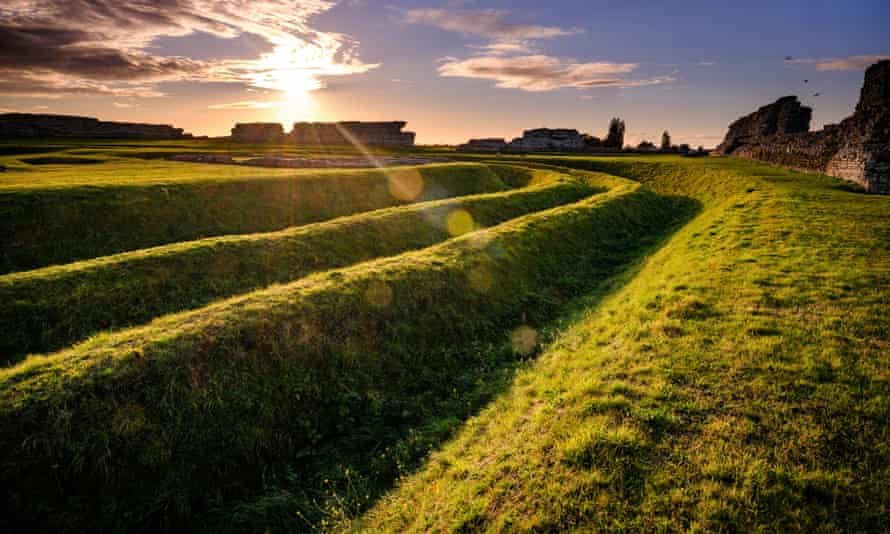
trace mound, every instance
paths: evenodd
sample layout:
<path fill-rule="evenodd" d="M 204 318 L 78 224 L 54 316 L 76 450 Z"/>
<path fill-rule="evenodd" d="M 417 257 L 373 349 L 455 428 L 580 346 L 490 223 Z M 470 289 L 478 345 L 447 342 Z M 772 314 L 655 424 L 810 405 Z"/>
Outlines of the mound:
<path fill-rule="evenodd" d="M 219 237 L 110 256 L 72 264 L 0 277 L 0 301 L 6 303 L 0 310 L 0 354 L 10 360 L 21 354 L 56 350 L 102 330 L 143 323 L 159 315 L 199 307 L 217 299 L 300 278 L 312 272 L 334 268 L 432 245 L 462 231 L 495 225 L 515 217 L 575 201 L 601 190 L 580 180 L 568 180 L 547 172 L 530 173 L 520 168 L 514 172 L 513 183 L 536 180 L 543 183 L 530 188 L 423 203 L 356 215 L 272 233 Z M 460 216 L 472 220 L 471 228 L 449 228 Z"/>
<path fill-rule="evenodd" d="M 270 231 L 351 214 L 418 201 L 423 201 L 504 190 L 505 186 L 492 171 L 482 165 L 466 164 L 450 165 L 393 168 L 386 171 L 346 171 L 314 175 L 298 174 L 288 176 L 141 185 L 137 182 L 124 186 L 108 185 L 45 189 L 4 189 L 0 194 L 0 215 L 8 222 L 6 230 L 0 237 L 0 273 L 19 271 L 182 241 L 212 236 Z"/>
<path fill-rule="evenodd" d="M 887 395 L 890 285 L 890 201 L 840 189 L 839 181 L 730 159 L 682 161 L 677 158 L 552 158 L 539 161 L 608 171 L 634 178 L 661 193 L 699 198 L 704 209 L 607 299 L 593 302 L 532 365 L 518 374 L 504 394 L 464 426 L 459 434 L 360 520 L 335 525 L 353 530 L 380 532 L 479 531 L 722 531 L 881 532 L 890 526 L 886 503 L 890 497 L 890 399 Z M 351 515 L 338 503 L 328 521 Z"/>
<path fill-rule="evenodd" d="M 601 177 L 612 190 L 575 203 L 531 214 L 418 251 L 318 274 L 185 313 L 163 317 L 146 326 L 99 337 L 59 354 L 29 360 L 0 374 L 0 464 L 11 511 L 2 520 L 56 528 L 144 529 L 148 527 L 232 527 L 245 518 L 237 504 L 264 497 L 269 482 L 292 480 L 291 488 L 303 494 L 289 502 L 289 513 L 318 514 L 311 498 L 319 476 L 345 454 L 366 454 L 376 444 L 390 442 L 438 402 L 451 396 L 464 370 L 481 366 L 479 344 L 493 343 L 525 355 L 534 349 L 533 331 L 579 291 L 593 288 L 627 265 L 693 207 L 688 202 L 662 197 L 623 180 Z"/>

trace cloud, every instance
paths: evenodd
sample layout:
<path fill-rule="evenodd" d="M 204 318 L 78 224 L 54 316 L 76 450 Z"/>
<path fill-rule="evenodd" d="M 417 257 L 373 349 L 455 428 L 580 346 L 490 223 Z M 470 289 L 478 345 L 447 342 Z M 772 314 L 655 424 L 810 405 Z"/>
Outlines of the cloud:
<path fill-rule="evenodd" d="M 334 0 L 29 0 L 6 0 L 0 10 L 0 72 L 11 73 L 14 82 L 0 81 L 0 94 L 26 96 L 82 94 L 146 96 L 160 94 L 150 86 L 162 81 L 236 82 L 276 90 L 313 90 L 324 86 L 323 78 L 365 72 L 378 66 L 364 63 L 357 56 L 357 43 L 342 34 L 315 30 L 307 23 L 311 17 L 328 11 L 336 4 Z M 272 51 L 251 60 L 223 60 L 201 61 L 185 57 L 152 55 L 150 46 L 157 38 L 183 36 L 201 31 L 222 38 L 231 38 L 244 34 L 258 35 L 272 45 Z"/>
<path fill-rule="evenodd" d="M 695 64 L 698 66 L 707 67 L 709 67 L 717 65 L 717 61 L 699 61 Z"/>
<path fill-rule="evenodd" d="M 208 106 L 208 109 L 219 110 L 237 110 L 264 109 L 277 108 L 283 104 L 283 102 L 271 101 L 272 102 L 250 101 L 243 101 L 241 102 L 237 102 L 220 104 L 216 104 Z"/>
<path fill-rule="evenodd" d="M 0 95 L 43 98 L 56 98 L 75 95 L 90 96 L 145 97 L 157 97 L 163 94 L 149 86 L 140 84 L 109 84 L 47 71 L 32 73 L 0 68 Z"/>
<path fill-rule="evenodd" d="M 487 54 L 492 55 L 525 54 L 534 54 L 540 51 L 529 41 L 505 41 L 503 42 L 494 42 L 482 45 L 472 45 L 471 48 L 477 49 Z"/>
<path fill-rule="evenodd" d="M 484 37 L 494 41 L 526 41 L 536 39 L 545 39 L 576 34 L 582 31 L 578 29 L 565 29 L 559 27 L 511 23 L 506 20 L 511 12 L 491 9 L 483 10 L 457 10 L 429 8 L 407 9 L 403 12 L 404 20 L 409 23 L 434 26 L 445 30 L 464 34 Z"/>
<path fill-rule="evenodd" d="M 795 64 L 814 65 L 817 71 L 836 71 L 863 70 L 873 64 L 881 60 L 890 58 L 890 54 L 885 55 L 863 55 L 834 58 L 804 59 L 792 59 L 785 62 Z"/>
<path fill-rule="evenodd" d="M 117 102 L 113 102 L 112 105 L 113 107 L 121 109 L 127 109 L 131 108 L 138 107 L 136 104 L 130 103 Z"/>
<path fill-rule="evenodd" d="M 542 53 L 535 44 L 536 40 L 574 35 L 583 32 L 578 28 L 567 29 L 561 27 L 514 23 L 509 21 L 510 11 L 488 9 L 480 10 L 428 8 L 403 10 L 403 20 L 408 23 L 428 25 L 469 36 L 486 38 L 487 43 L 469 45 L 477 54 L 463 59 L 450 56 L 439 60 L 438 72 L 440 76 L 494 80 L 496 87 L 517 89 L 534 92 L 549 91 L 564 88 L 588 89 L 606 87 L 633 87 L 674 82 L 674 78 L 669 76 L 632 81 L 624 76 L 638 68 L 637 63 L 583 62 L 550 56 Z"/>
<path fill-rule="evenodd" d="M 505 57 L 499 56 L 484 56 L 446 62 L 441 65 L 438 70 L 441 76 L 487 79 L 495 81 L 497 87 L 518 89 L 535 92 L 567 88 L 586 89 L 608 87 L 635 87 L 673 82 L 674 78 L 668 76 L 644 80 L 630 80 L 622 77 L 639 67 L 634 63 L 591 62 L 587 63 L 567 62 L 555 57 L 543 55 Z"/>

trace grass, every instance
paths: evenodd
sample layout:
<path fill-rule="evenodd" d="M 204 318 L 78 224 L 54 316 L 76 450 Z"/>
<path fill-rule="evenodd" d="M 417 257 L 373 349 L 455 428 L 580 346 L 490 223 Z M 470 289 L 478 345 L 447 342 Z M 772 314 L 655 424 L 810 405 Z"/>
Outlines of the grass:
<path fill-rule="evenodd" d="M 377 532 L 452 531 L 760 531 L 879 532 L 890 530 L 890 361 L 890 198 L 866 195 L 838 180 L 727 158 L 535 156 L 488 159 L 459 155 L 471 162 L 443 168 L 468 168 L 493 189 L 484 194 L 389 208 L 272 233 L 225 236 L 3 276 L 1 282 L 17 283 L 16 302 L 88 316 L 103 307 L 121 319 L 147 281 L 170 277 L 172 293 L 143 291 L 151 316 L 196 307 L 120 331 L 103 331 L 81 344 L 0 370 L 0 483 L 5 491 L 0 530 L 28 525 L 32 530 L 361 531 Z M 13 175 L 55 173 L 38 194 L 92 194 L 119 187 L 110 172 L 97 190 L 63 186 L 64 176 L 117 166 L 173 164 L 155 159 L 168 152 L 231 150 L 215 141 L 104 144 L 69 141 L 10 148 L 0 143 L 1 158 Z M 93 165 L 26 165 L 27 157 L 104 158 Z M 203 182 L 157 171 L 157 179 L 190 188 Z M 108 298 L 116 272 L 127 298 Z M 173 272 L 162 277 L 143 267 L 164 264 Z M 107 327 L 99 321 L 70 339 Z M 235 273 L 213 270 L 216 256 Z M 276 181 L 221 178 L 220 183 Z M 576 181 L 553 182 L 556 172 Z M 22 181 L 16 194 L 33 193 Z"/>
<path fill-rule="evenodd" d="M 463 232 L 491 226 L 522 215 L 576 201 L 602 190 L 593 179 L 590 184 L 551 172 L 502 167 L 495 170 L 515 186 L 532 183 L 528 188 L 422 203 L 374 211 L 270 233 L 225 236 L 163 246 L 36 270 L 0 276 L 0 301 L 7 303 L 0 310 L 0 355 L 13 362 L 24 354 L 55 351 L 100 331 L 143 323 L 162 314 L 200 307 L 218 299 L 301 278 L 307 274 L 430 246 Z M 469 217 L 466 227 L 461 227 L 460 217 Z"/>
<path fill-rule="evenodd" d="M 318 519 L 310 491 L 325 471 L 346 454 L 364 455 L 374 443 L 391 443 L 410 423 L 429 420 L 429 411 L 452 396 L 454 388 L 493 353 L 502 360 L 512 353 L 509 334 L 520 326 L 535 330 L 579 291 L 595 287 L 633 259 L 693 206 L 657 196 L 629 182 L 603 177 L 612 187 L 608 193 L 522 217 L 418 251 L 319 274 L 181 314 L 165 316 L 144 327 L 98 336 L 75 348 L 45 357 L 34 357 L 0 374 L 0 414 L 4 487 L 14 488 L 9 501 L 21 516 L 8 516 L 11 521 L 37 518 L 50 528 L 77 528 L 97 524 L 110 529 L 213 523 L 215 529 L 237 524 L 250 529 L 284 514 Z M 384 483 L 397 467 L 381 468 L 367 458 L 362 475 Z M 282 508 L 268 507 L 270 484 L 296 495 Z M 499 348 L 477 351 L 490 343 Z M 47 424 L 62 417 L 63 425 Z"/>
<path fill-rule="evenodd" d="M 334 526 L 371 531 L 741 531 L 876 532 L 890 529 L 890 399 L 887 395 L 890 341 L 890 199 L 847 192 L 838 181 L 735 160 L 549 158 L 546 162 L 607 171 L 638 179 L 657 192 L 697 197 L 705 208 L 608 298 L 595 300 L 572 318 L 538 359 L 516 375 L 510 387 L 413 474 L 407 473 L 397 488 L 362 518 Z"/>
<path fill-rule="evenodd" d="M 205 237 L 270 231 L 410 202 L 498 191 L 507 188 L 495 173 L 482 164 L 446 164 L 367 171 L 292 171 L 284 174 L 261 170 L 247 174 L 238 167 L 238 179 L 226 175 L 229 166 L 167 162 L 155 164 L 131 160 L 122 163 L 78 166 L 60 166 L 45 172 L 51 176 L 61 173 L 72 183 L 60 188 L 63 182 L 45 183 L 58 178 L 36 178 L 28 185 L 15 181 L 0 190 L 0 216 L 6 229 L 0 236 L 0 273 L 14 272 Z M 96 173 L 99 166 L 109 174 Z M 84 172 L 82 179 L 69 178 Z"/>

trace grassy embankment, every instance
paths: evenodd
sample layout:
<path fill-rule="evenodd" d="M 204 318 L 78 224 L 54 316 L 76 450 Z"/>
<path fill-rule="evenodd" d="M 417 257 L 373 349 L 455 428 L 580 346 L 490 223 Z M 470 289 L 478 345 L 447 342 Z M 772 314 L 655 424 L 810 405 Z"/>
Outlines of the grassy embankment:
<path fill-rule="evenodd" d="M 95 165 L 42 166 L 36 171 L 7 172 L 0 176 L 0 216 L 5 230 L 0 236 L 0 273 L 14 272 L 205 237 L 270 231 L 395 205 L 504 190 L 506 186 L 490 168 L 477 164 L 446 164 L 376 170 L 312 170 L 246 169 L 232 166 L 162 161 L 148 162 L 130 159 Z"/>
<path fill-rule="evenodd" d="M 215 300 L 303 277 L 310 273 L 430 246 L 458 234 L 499 223 L 526 214 L 574 202 L 604 189 L 554 172 L 492 167 L 495 172 L 512 186 L 527 188 L 414 204 L 374 211 L 269 233 L 224 236 L 157 247 L 63 265 L 0 276 L 0 357 L 0 361 L 15 361 L 23 355 L 60 349 L 99 331 L 142 323 L 164 314 L 203 306 Z"/>
<path fill-rule="evenodd" d="M 836 180 L 731 159 L 685 160 L 677 158 L 541 158 L 545 162 L 599 170 L 637 179 L 658 193 L 696 197 L 705 208 L 605 300 L 594 299 L 569 322 L 542 355 L 518 374 L 508 390 L 462 427 L 458 435 L 360 520 L 337 525 L 374 532 L 437 531 L 724 531 L 880 532 L 890 530 L 890 289 L 890 198 L 857 194 Z"/>
<path fill-rule="evenodd" d="M 457 388 L 481 389 L 477 380 L 536 348 L 535 332 L 579 292 L 594 289 L 654 244 L 677 221 L 695 210 L 694 203 L 659 196 L 623 179 L 589 175 L 589 183 L 611 189 L 581 201 L 527 215 L 420 250 L 322 273 L 227 300 L 194 311 L 165 316 L 143 327 L 98 336 L 69 350 L 29 360 L 0 372 L 0 447 L 8 512 L 2 519 L 52 527 L 134 529 L 190 525 L 198 529 L 253 528 L 277 522 L 294 529 L 297 514 L 312 523 L 325 515 L 318 502 L 332 472 L 348 487 L 358 481 L 369 494 L 386 487 L 407 463 L 416 460 L 460 423 L 474 392 L 458 393 Z M 401 454 L 380 458 L 378 452 L 401 443 Z M 352 475 L 343 460 L 355 461 Z"/>

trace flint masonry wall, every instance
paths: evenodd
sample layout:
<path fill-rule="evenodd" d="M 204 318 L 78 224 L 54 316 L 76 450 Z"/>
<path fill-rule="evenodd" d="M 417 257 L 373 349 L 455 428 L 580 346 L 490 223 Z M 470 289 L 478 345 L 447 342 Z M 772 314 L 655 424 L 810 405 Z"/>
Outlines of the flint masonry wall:
<path fill-rule="evenodd" d="M 281 142 L 285 141 L 285 134 L 281 123 L 237 123 L 231 130 L 231 140 L 238 142 L 258 143 Z"/>
<path fill-rule="evenodd" d="M 871 193 L 890 194 L 890 59 L 872 65 L 867 71 L 859 102 L 853 115 L 834 125 L 828 125 L 822 131 L 810 132 L 809 127 L 812 110 L 801 105 L 795 96 L 785 97 L 732 123 L 723 142 L 718 148 L 719 153 L 753 159 L 807 171 L 820 172 L 858 183 Z"/>
<path fill-rule="evenodd" d="M 293 125 L 293 130 L 289 135 L 294 143 L 304 145 L 351 145 L 357 142 L 363 145 L 401 147 L 409 147 L 414 145 L 415 133 L 402 131 L 406 124 L 404 121 L 375 122 L 345 121 L 334 123 L 320 123 L 298 122 Z"/>
<path fill-rule="evenodd" d="M 24 138 L 43 137 L 98 138 L 178 139 L 192 136 L 183 133 L 183 129 L 165 125 L 100 121 L 96 118 L 64 115 L 14 113 L 0 114 L 0 137 Z"/>

